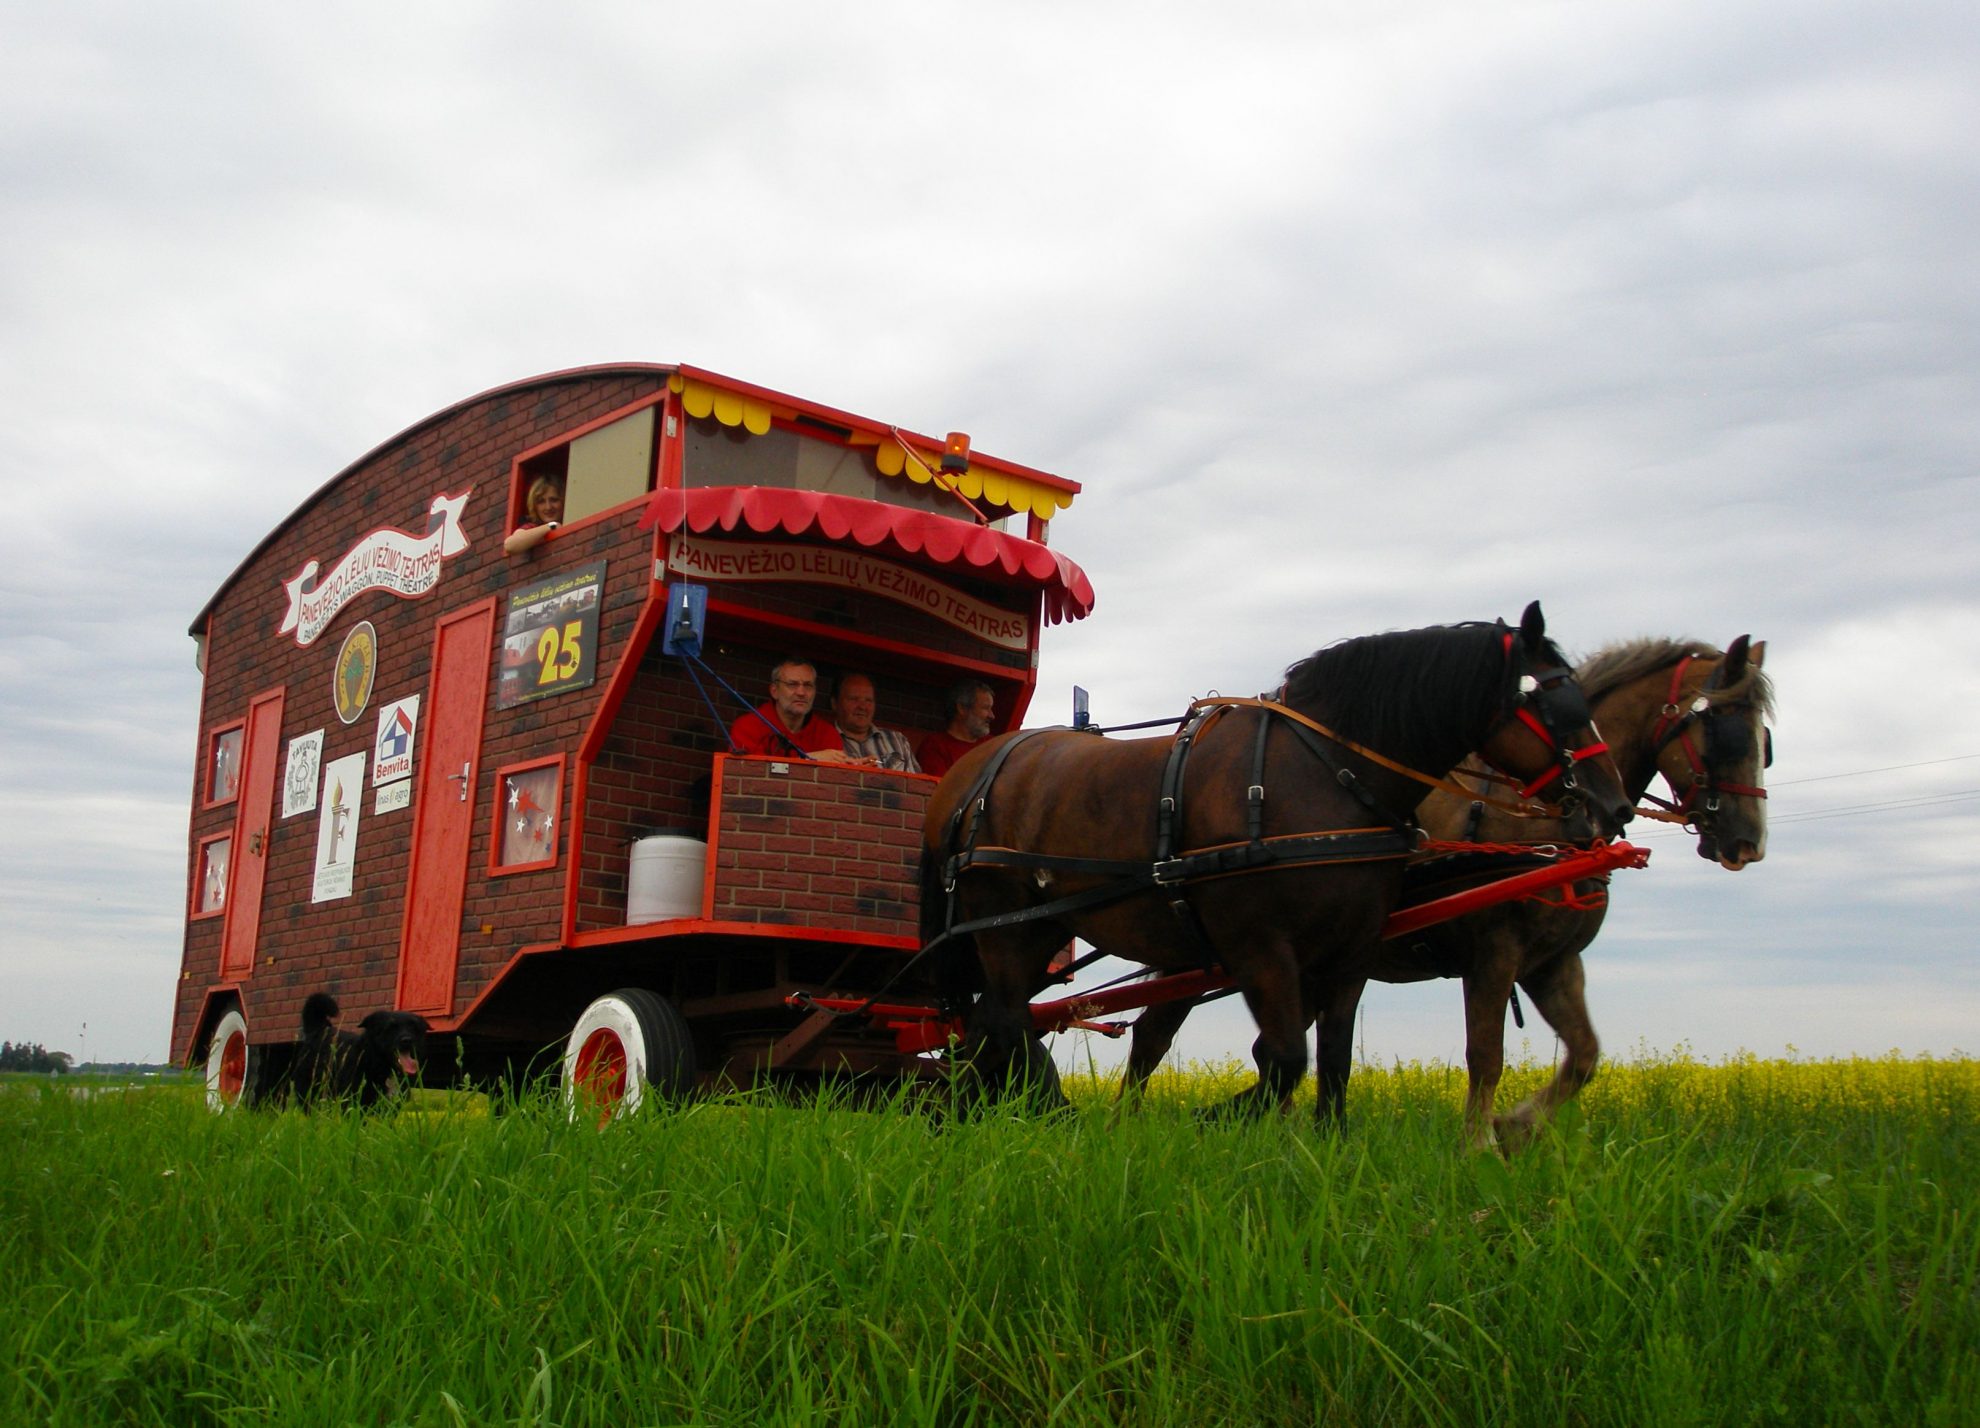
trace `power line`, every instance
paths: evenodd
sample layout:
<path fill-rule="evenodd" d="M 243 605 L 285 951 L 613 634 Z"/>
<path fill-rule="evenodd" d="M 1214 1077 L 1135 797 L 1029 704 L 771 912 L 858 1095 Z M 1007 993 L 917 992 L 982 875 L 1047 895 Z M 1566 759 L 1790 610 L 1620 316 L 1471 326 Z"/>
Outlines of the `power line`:
<path fill-rule="evenodd" d="M 1980 796 L 1980 790 L 1967 790 L 1920 796 L 1913 798 L 1813 810 L 1770 818 L 1770 827 L 1785 823 L 1816 821 L 1827 818 L 1935 807 L 1968 801 Z"/>
<path fill-rule="evenodd" d="M 1980 798 L 1980 789 L 1921 795 L 1911 798 L 1768 815 L 1769 828 L 1794 823 L 1947 806 Z M 1685 830 L 1673 826 L 1630 837 L 1632 842 L 1649 842 L 1664 838 L 1690 837 Z"/>
<path fill-rule="evenodd" d="M 1980 753 L 1919 761 L 1891 766 L 1785 780 L 1769 781 L 1769 788 L 1785 787 L 1789 785 L 1856 777 L 1879 773 L 1903 770 L 1980 758 Z"/>
<path fill-rule="evenodd" d="M 1770 827 L 1788 824 L 1946 806 L 1968 801 L 1980 795 L 1980 790 L 1956 790 L 1867 803 L 1769 814 L 1768 823 Z M 1770 792 L 1787 786 L 1857 777 L 1979 759 L 1980 753 L 1923 760 L 1895 765 L 1787 780 L 1769 780 L 1767 786 Z M 1679 827 L 1660 827 L 1640 834 L 1631 841 L 1644 842 L 1692 836 Z"/>

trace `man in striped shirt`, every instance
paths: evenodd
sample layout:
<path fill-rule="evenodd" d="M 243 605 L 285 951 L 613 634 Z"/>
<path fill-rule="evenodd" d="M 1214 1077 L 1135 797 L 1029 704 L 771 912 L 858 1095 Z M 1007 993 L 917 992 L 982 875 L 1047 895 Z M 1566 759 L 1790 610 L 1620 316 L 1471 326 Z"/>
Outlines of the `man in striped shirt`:
<path fill-rule="evenodd" d="M 900 732 L 879 727 L 874 723 L 877 706 L 875 687 L 871 678 L 863 673 L 850 673 L 840 678 L 832 705 L 835 724 L 842 741 L 845 754 L 854 761 L 871 761 L 876 767 L 911 772 L 920 772 L 913 750 Z"/>

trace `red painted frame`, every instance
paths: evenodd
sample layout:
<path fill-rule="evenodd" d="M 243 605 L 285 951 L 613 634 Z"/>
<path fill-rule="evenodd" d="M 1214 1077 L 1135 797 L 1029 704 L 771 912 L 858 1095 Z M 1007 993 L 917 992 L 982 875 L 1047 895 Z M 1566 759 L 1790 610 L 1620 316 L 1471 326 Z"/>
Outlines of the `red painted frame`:
<path fill-rule="evenodd" d="M 235 831 L 230 828 L 221 832 L 203 837 L 198 842 L 188 903 L 190 921 L 208 920 L 224 916 L 231 897 L 233 871 L 231 846 Z M 229 844 L 226 880 L 219 905 L 203 912 L 199 907 L 200 896 L 204 885 L 210 846 L 221 841 Z"/>
<path fill-rule="evenodd" d="M 245 755 L 245 735 L 247 720 L 244 716 L 217 726 L 210 730 L 205 746 L 200 775 L 201 812 L 235 802 L 238 798 L 240 789 L 241 762 Z M 215 755 L 219 740 L 229 733 L 240 733 L 242 746 L 237 749 L 235 761 L 234 790 L 223 797 L 213 797 L 212 792 Z"/>
<path fill-rule="evenodd" d="M 488 870 L 490 876 L 505 876 L 557 867 L 559 860 L 557 850 L 565 829 L 564 794 L 566 754 L 552 755 L 502 766 L 494 770 L 494 800 Z M 527 863 L 505 864 L 500 861 L 504 824 L 506 820 L 504 786 L 509 777 L 554 765 L 557 771 L 556 790 L 553 801 L 557 825 L 553 832 L 551 854 L 548 858 Z"/>
<path fill-rule="evenodd" d="M 510 533 L 517 529 L 523 517 L 523 503 L 527 489 L 522 473 L 525 463 L 645 409 L 666 403 L 672 395 L 664 385 L 659 392 L 647 395 L 526 450 L 511 460 L 503 532 Z M 554 541 L 571 530 L 582 530 L 644 503 L 659 483 L 657 474 L 664 460 L 660 453 L 665 427 L 656 423 L 654 468 L 647 473 L 647 489 L 640 496 L 594 513 L 567 524 L 561 523 L 545 540 Z"/>

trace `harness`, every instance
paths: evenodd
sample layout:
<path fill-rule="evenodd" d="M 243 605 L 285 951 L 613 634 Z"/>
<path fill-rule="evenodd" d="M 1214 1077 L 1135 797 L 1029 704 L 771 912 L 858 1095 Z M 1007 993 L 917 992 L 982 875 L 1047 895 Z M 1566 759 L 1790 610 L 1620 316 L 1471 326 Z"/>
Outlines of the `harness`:
<path fill-rule="evenodd" d="M 1669 693 L 1649 738 L 1653 758 L 1658 758 L 1675 742 L 1692 772 L 1688 784 L 1669 779 L 1676 799 L 1666 800 L 1645 792 L 1646 800 L 1707 832 L 1720 809 L 1721 794 L 1766 799 L 1768 794 L 1764 787 L 1721 780 L 1713 771 L 1714 762 L 1724 763 L 1739 758 L 1750 749 L 1750 731 L 1737 715 L 1752 708 L 1746 704 L 1716 704 L 1703 692 L 1686 706 L 1680 704 L 1684 675 L 1697 656 L 1687 654 L 1674 666 Z M 1763 767 L 1772 765 L 1771 729 L 1763 732 Z M 1723 666 L 1718 668 L 1702 688 L 1708 692 L 1722 687 Z"/>
<path fill-rule="evenodd" d="M 1182 718 L 1122 727 L 1178 726 L 1166 757 L 1156 799 L 1152 856 L 1117 860 L 977 845 L 988 814 L 990 791 L 1018 746 L 1045 732 L 1076 732 L 1066 728 L 1021 730 L 996 747 L 956 804 L 940 845 L 951 851 L 939 870 L 944 903 L 942 927 L 873 994 L 848 1002 L 796 992 L 789 1004 L 840 1017 L 865 1017 L 909 970 L 951 939 L 1095 908 L 1147 893 L 1163 894 L 1182 934 L 1197 952 L 1201 970 L 1184 976 L 1215 978 L 1218 953 L 1186 894 L 1191 886 L 1211 879 L 1270 869 L 1410 859 L 1428 847 L 1414 818 L 1388 809 L 1332 747 L 1336 746 L 1425 785 L 1526 817 L 1559 818 L 1567 808 L 1512 804 L 1418 771 L 1361 746 L 1274 698 L 1210 698 L 1194 702 Z M 1247 708 L 1260 711 L 1252 746 L 1251 777 L 1244 793 L 1245 838 L 1241 841 L 1178 852 L 1189 753 L 1215 721 Z M 1568 800 L 1576 798 L 1575 762 L 1607 752 L 1604 741 L 1568 748 L 1566 735 L 1592 724 L 1592 715 L 1570 668 L 1556 665 L 1514 674 L 1512 700 L 1486 737 L 1514 718 L 1529 727 L 1555 756 L 1555 769 L 1525 783 L 1494 769 L 1468 775 L 1516 788 L 1523 799 L 1558 779 Z M 1269 731 L 1283 722 L 1298 741 L 1376 821 L 1378 826 L 1267 836 L 1263 832 Z M 1097 877 L 1100 884 L 1022 908 L 957 922 L 957 885 L 962 874 L 982 866 Z M 1620 853 L 1639 866 L 1645 855 L 1625 844 L 1594 849 L 1605 873 Z M 1513 633 L 1501 625 L 1506 664 L 1517 672 Z M 1437 852 L 1507 852 L 1475 845 L 1438 844 Z M 1096 950 L 1060 971 L 1066 978 L 1105 954 Z M 1434 921 L 1469 910 L 1439 906 Z M 1206 999 L 1229 993 L 1211 985 L 1200 993 Z M 960 1009 L 944 1004 L 940 1016 L 957 1016 Z M 1476 893 L 1460 893 L 1443 902 L 1475 898 Z M 1106 730 L 1083 726 L 1077 732 L 1104 734 Z M 1531 860 L 1534 849 L 1513 849 Z"/>
<path fill-rule="evenodd" d="M 1195 703 L 1169 746 L 1156 802 L 1153 853 L 1146 859 L 1117 859 L 1038 853 L 1004 847 L 977 845 L 992 786 L 1007 759 L 1019 745 L 1045 730 L 1024 731 L 1002 745 L 979 772 L 952 816 L 946 842 L 956 850 L 944 864 L 942 883 L 948 898 L 944 929 L 929 946 L 951 938 L 1107 905 L 1154 889 L 1171 893 L 1168 906 L 1206 963 L 1215 960 L 1214 948 L 1184 894 L 1189 885 L 1212 878 L 1269 868 L 1406 858 L 1416 847 L 1419 835 L 1413 823 L 1387 811 L 1295 721 L 1292 727 L 1355 796 L 1382 819 L 1384 826 L 1265 837 L 1262 831 L 1265 796 L 1264 755 L 1273 714 L 1304 720 L 1297 712 L 1265 700 L 1213 700 Z M 1190 753 L 1205 729 L 1232 710 L 1249 706 L 1264 710 L 1253 745 L 1252 779 L 1245 791 L 1245 840 L 1181 852 L 1175 847 L 1182 819 L 1184 778 Z M 1103 883 L 1035 905 L 957 923 L 955 889 L 961 874 L 975 867 L 1000 867 L 1105 878 Z"/>
<path fill-rule="evenodd" d="M 1186 894 L 1190 886 L 1210 879 L 1263 870 L 1406 859 L 1421 849 L 1422 835 L 1413 818 L 1388 809 L 1329 745 L 1336 746 L 1423 784 L 1472 799 L 1479 795 L 1444 778 L 1423 774 L 1362 746 L 1274 699 L 1214 698 L 1196 701 L 1182 719 L 1165 761 L 1156 801 L 1153 852 L 1147 859 L 1115 859 L 1043 853 L 977 844 L 988 809 L 990 791 L 1010 754 L 1041 730 L 1023 731 L 1001 746 L 975 777 L 952 815 L 943 844 L 954 850 L 942 867 L 942 886 L 947 896 L 943 927 L 923 953 L 949 939 L 1099 907 L 1152 891 L 1164 893 L 1179 930 L 1206 970 L 1218 960 L 1214 945 Z M 1244 794 L 1246 835 L 1243 841 L 1178 852 L 1187 761 L 1198 740 L 1217 720 L 1243 708 L 1261 711 L 1252 747 L 1251 777 Z M 1266 743 L 1274 722 L 1283 723 L 1298 741 L 1376 821 L 1372 826 L 1266 837 L 1263 831 Z M 1605 742 L 1569 749 L 1564 736 L 1591 721 L 1585 698 L 1565 665 L 1519 674 L 1509 717 L 1527 725 L 1555 755 L 1556 767 L 1525 783 L 1493 770 L 1484 777 L 1514 787 L 1523 800 L 1557 780 L 1567 800 L 1577 797 L 1574 763 L 1607 751 Z M 998 867 L 1103 878 L 1101 884 L 1040 903 L 957 923 L 956 884 L 963 873 L 975 867 Z M 1530 807 L 1487 797 L 1482 800 L 1520 816 L 1534 816 Z M 1505 659 L 1513 664 L 1515 634 L 1508 629 L 1503 636 Z M 1547 809 L 1542 816 L 1558 816 L 1563 809 Z"/>

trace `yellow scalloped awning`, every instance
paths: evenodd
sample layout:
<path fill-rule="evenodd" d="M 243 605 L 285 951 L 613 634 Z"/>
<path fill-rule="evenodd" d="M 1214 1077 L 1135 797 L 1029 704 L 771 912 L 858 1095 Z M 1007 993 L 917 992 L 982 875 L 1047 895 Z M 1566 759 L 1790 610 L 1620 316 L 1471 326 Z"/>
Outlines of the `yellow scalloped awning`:
<path fill-rule="evenodd" d="M 670 375 L 669 388 L 682 397 L 682 408 L 688 415 L 699 419 L 714 416 L 721 424 L 732 427 L 740 426 L 752 434 L 761 435 L 770 431 L 773 416 L 782 415 L 788 419 L 795 415 L 795 411 L 778 409 L 770 404 L 684 378 L 678 372 Z"/>
<path fill-rule="evenodd" d="M 1021 512 L 1029 511 L 1044 520 L 1051 520 L 1058 510 L 1071 504 L 1073 493 L 1046 486 L 1015 475 L 982 469 L 973 464 L 953 479 L 956 488 L 964 497 Z M 921 459 L 910 462 L 902 445 L 897 441 L 879 445 L 875 453 L 876 465 L 882 474 L 892 477 L 904 476 L 918 484 L 927 484 L 934 478 L 929 463 Z"/>
<path fill-rule="evenodd" d="M 722 424 L 760 435 L 769 431 L 774 417 L 795 418 L 796 411 L 673 374 L 669 378 L 669 388 L 680 395 L 683 412 L 700 420 L 712 416 Z M 1030 512 L 1047 521 L 1072 502 L 1073 493 L 1006 473 L 981 469 L 974 465 L 952 479 L 962 496 L 1019 512 Z M 876 440 L 875 459 L 878 470 L 885 476 L 926 484 L 934 477 L 928 460 L 909 461 L 900 441 Z"/>

